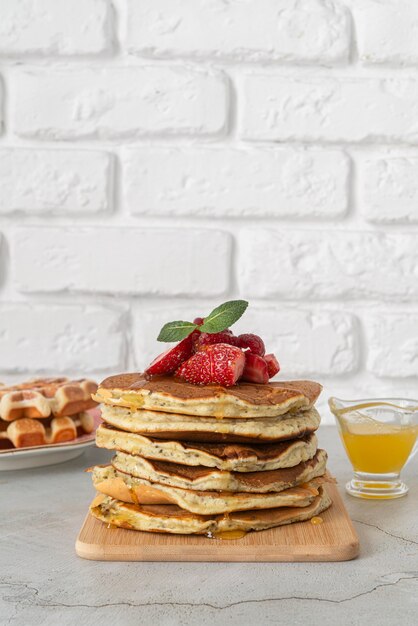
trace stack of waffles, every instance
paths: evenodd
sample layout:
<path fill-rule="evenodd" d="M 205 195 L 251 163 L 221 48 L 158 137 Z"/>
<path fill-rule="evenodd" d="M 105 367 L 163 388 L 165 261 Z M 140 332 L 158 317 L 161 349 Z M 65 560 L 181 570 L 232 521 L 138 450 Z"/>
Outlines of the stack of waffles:
<path fill-rule="evenodd" d="M 319 449 L 315 433 L 321 421 L 314 405 L 322 388 L 318 383 L 307 381 L 256 383 L 240 382 L 230 387 L 215 384 L 198 386 L 166 375 L 149 380 L 141 374 L 125 374 L 106 379 L 100 386 L 94 398 L 102 404 L 103 423 L 96 432 L 96 445 L 115 451 L 110 465 L 93 467 L 92 472 L 93 482 L 98 494 L 91 506 L 92 515 L 108 524 L 143 531 L 185 534 L 204 534 L 210 536 L 236 538 L 251 530 L 261 530 L 313 518 L 331 505 L 326 488 L 326 451 Z"/>
<path fill-rule="evenodd" d="M 77 380 L 70 380 L 66 378 L 46 378 L 33 380 L 10 386 L 0 386 L 0 449 L 20 448 L 60 443 L 70 441 L 85 433 L 91 433 L 94 429 L 94 423 L 92 415 L 86 411 L 96 406 L 96 402 L 90 397 L 97 391 L 97 384 L 90 380 L 83 379 Z"/>

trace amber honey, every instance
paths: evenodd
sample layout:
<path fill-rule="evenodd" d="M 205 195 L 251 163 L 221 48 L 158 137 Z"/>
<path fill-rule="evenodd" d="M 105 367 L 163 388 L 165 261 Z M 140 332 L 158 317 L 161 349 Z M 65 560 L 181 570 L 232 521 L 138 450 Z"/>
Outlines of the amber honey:
<path fill-rule="evenodd" d="M 402 398 L 379 398 L 359 400 L 341 400 L 337 398 L 329 398 L 329 405 L 338 422 L 340 433 L 346 452 L 354 470 L 354 476 L 346 485 L 346 490 L 350 495 L 361 498 L 380 499 L 389 499 L 403 497 L 408 491 L 408 487 L 400 478 L 401 470 L 416 451 L 416 443 L 418 435 L 418 401 Z"/>
<path fill-rule="evenodd" d="M 235 540 L 243 538 L 247 534 L 246 531 L 245 531 L 237 529 L 234 530 L 215 532 L 213 536 L 217 539 L 228 540 Z"/>
<path fill-rule="evenodd" d="M 415 444 L 418 433 L 418 427 L 414 425 L 407 426 L 362 422 L 349 424 L 342 430 L 341 435 L 346 451 L 355 471 L 373 474 L 380 474 L 399 473 L 408 459 Z"/>

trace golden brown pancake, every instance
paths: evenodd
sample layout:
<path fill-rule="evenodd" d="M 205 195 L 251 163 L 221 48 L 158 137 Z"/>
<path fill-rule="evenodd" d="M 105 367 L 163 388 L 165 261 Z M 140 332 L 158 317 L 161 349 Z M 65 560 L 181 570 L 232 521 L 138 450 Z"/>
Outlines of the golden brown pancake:
<path fill-rule="evenodd" d="M 313 457 L 317 449 L 317 440 L 314 434 L 298 439 L 269 444 L 252 444 L 181 442 L 173 440 L 164 441 L 138 434 L 119 430 L 105 423 L 96 430 L 96 446 L 136 455 L 155 460 L 168 461 L 193 466 L 202 465 L 208 467 L 215 467 L 223 470 L 247 472 L 269 470 L 294 466 Z"/>
<path fill-rule="evenodd" d="M 228 513 L 233 511 L 270 508 L 285 506 L 292 506 L 305 507 L 319 494 L 314 480 L 297 487 L 289 488 L 279 492 L 258 493 L 218 491 L 201 491 L 174 487 L 162 484 L 157 484 L 119 472 L 110 466 L 95 466 L 92 471 L 93 483 L 97 491 L 121 501 L 136 504 L 175 504 L 179 507 L 194 513 L 207 515 L 212 514 Z"/>
<path fill-rule="evenodd" d="M 203 417 L 144 410 L 131 410 L 121 407 L 102 405 L 102 416 L 105 422 L 124 431 L 142 434 L 159 439 L 175 439 L 179 441 L 222 442 L 255 443 L 274 442 L 299 438 L 312 433 L 320 426 L 320 416 L 314 407 L 294 414 L 277 417 L 238 419 Z"/>
<path fill-rule="evenodd" d="M 189 512 L 175 505 L 140 505 L 128 504 L 100 494 L 92 503 L 90 509 L 92 515 L 106 523 L 123 528 L 142 531 L 181 534 L 204 534 L 215 537 L 217 533 L 235 530 L 247 531 L 256 530 L 262 530 L 295 522 L 308 520 L 319 514 L 332 504 L 324 486 L 318 486 L 319 494 L 310 504 L 303 508 L 295 507 L 287 507 L 235 512 L 225 515 L 204 516 Z"/>
<path fill-rule="evenodd" d="M 313 458 L 294 467 L 266 471 L 250 472 L 233 472 L 200 466 L 192 467 L 169 462 L 155 461 L 137 456 L 129 455 L 118 451 L 111 462 L 115 470 L 158 484 L 163 484 L 180 488 L 205 491 L 226 491 L 259 493 L 278 492 L 306 482 L 324 474 L 326 469 L 327 453 L 323 450 L 318 450 Z"/>
<path fill-rule="evenodd" d="M 228 388 L 218 385 L 208 385 L 202 386 L 190 384 L 171 377 L 158 377 L 148 381 L 143 374 L 133 373 L 109 377 L 101 383 L 94 398 L 98 402 L 115 406 L 190 415 L 237 418 L 262 417 L 277 417 L 289 412 L 312 407 L 319 395 L 322 388 L 318 383 L 310 381 L 273 382 L 266 384 L 259 384 L 242 382 Z"/>

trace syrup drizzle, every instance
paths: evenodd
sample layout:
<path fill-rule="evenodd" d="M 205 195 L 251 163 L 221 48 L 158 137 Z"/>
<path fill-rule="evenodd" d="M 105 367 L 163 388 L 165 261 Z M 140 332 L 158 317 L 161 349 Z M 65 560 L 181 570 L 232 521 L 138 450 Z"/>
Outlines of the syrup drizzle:
<path fill-rule="evenodd" d="M 246 531 L 235 529 L 237 530 L 222 531 L 213 533 L 213 537 L 216 539 L 227 540 L 235 540 L 243 538 L 247 533 L 246 532 Z"/>

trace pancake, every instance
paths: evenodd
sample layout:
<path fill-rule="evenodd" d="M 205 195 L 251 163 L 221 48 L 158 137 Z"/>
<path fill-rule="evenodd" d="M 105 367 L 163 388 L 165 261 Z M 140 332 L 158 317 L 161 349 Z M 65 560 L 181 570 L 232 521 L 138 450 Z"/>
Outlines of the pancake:
<path fill-rule="evenodd" d="M 98 402 L 115 406 L 188 415 L 237 418 L 262 417 L 278 417 L 289 412 L 312 407 L 319 395 L 322 388 L 318 383 L 310 381 L 273 382 L 266 384 L 258 384 L 241 382 L 229 388 L 218 385 L 199 386 L 180 381 L 172 377 L 159 377 L 148 381 L 143 374 L 133 373 L 109 377 L 101 383 L 93 398 Z"/>
<path fill-rule="evenodd" d="M 317 440 L 314 434 L 306 436 L 300 439 L 269 444 L 233 444 L 166 441 L 150 438 L 143 435 L 122 431 L 103 423 L 96 431 L 96 446 L 136 455 L 151 459 L 179 463 L 183 465 L 213 467 L 223 470 L 246 472 L 269 470 L 294 466 L 313 457 L 317 449 Z"/>
<path fill-rule="evenodd" d="M 90 509 L 92 515 L 105 523 L 124 528 L 142 531 L 181 534 L 203 534 L 216 537 L 217 533 L 235 530 L 239 530 L 247 532 L 253 530 L 263 530 L 278 526 L 307 520 L 319 514 L 332 504 L 324 486 L 320 485 L 318 489 L 319 494 L 307 507 L 287 507 L 234 512 L 227 515 L 211 516 L 198 515 L 185 510 L 175 505 L 142 505 L 128 504 L 101 494 L 92 502 Z"/>
<path fill-rule="evenodd" d="M 327 453 L 323 450 L 318 450 L 313 458 L 294 467 L 258 472 L 232 472 L 199 466 L 193 467 L 168 462 L 156 461 L 119 452 L 115 456 L 111 462 L 113 466 L 117 471 L 158 484 L 200 491 L 227 491 L 256 493 L 279 492 L 309 481 L 324 474 L 326 470 Z"/>
<path fill-rule="evenodd" d="M 178 488 L 160 484 L 156 484 L 118 472 L 110 466 L 101 467 L 97 465 L 93 470 L 93 483 L 97 491 L 121 501 L 136 504 L 175 504 L 181 508 L 194 513 L 207 515 L 226 513 L 243 510 L 274 508 L 285 506 L 305 507 L 309 505 L 318 494 L 315 482 L 307 483 L 302 486 L 284 490 L 280 492 L 260 493 L 244 493 L 201 491 Z"/>
<path fill-rule="evenodd" d="M 157 439 L 175 439 L 180 441 L 221 442 L 236 442 L 240 443 L 255 442 L 272 442 L 299 438 L 312 433 L 319 427 L 320 417 L 315 408 L 279 418 L 235 419 L 216 419 L 212 417 L 198 417 L 144 410 L 130 410 L 126 408 L 102 405 L 102 417 L 105 422 L 119 429 L 129 432 L 149 435 Z"/>

